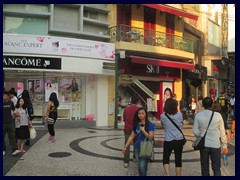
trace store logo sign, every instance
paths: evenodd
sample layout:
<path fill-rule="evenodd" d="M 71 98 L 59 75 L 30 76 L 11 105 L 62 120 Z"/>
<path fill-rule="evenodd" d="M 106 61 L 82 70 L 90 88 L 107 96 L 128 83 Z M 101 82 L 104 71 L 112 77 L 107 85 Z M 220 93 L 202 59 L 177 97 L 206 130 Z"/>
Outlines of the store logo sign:
<path fill-rule="evenodd" d="M 148 64 L 146 66 L 147 69 L 147 73 L 152 74 L 159 74 L 159 66 L 156 66 Z"/>
<path fill-rule="evenodd" d="M 42 69 L 61 69 L 61 58 L 56 58 L 38 57 L 18 56 L 3 56 L 3 67 L 16 68 L 25 68 Z"/>

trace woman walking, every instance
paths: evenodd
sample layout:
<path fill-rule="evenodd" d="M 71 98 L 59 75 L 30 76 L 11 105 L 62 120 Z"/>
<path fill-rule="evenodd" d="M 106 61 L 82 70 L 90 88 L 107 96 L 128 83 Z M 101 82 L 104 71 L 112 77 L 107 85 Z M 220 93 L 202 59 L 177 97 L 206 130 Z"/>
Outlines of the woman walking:
<path fill-rule="evenodd" d="M 17 141 L 18 150 L 22 152 L 27 152 L 24 150 L 24 146 L 25 140 L 29 139 L 30 137 L 29 127 L 32 127 L 32 125 L 26 108 L 24 102 L 23 98 L 19 98 L 17 102 L 16 108 L 14 112 L 16 118 L 15 119 L 15 127 L 16 129 L 15 134 Z"/>
<path fill-rule="evenodd" d="M 58 117 L 57 110 L 57 109 L 59 106 L 59 102 L 57 98 L 57 94 L 54 92 L 53 91 L 50 95 L 48 104 L 47 105 L 47 110 L 45 115 L 45 119 L 47 122 L 48 118 L 54 119 L 52 123 L 48 123 L 48 128 L 49 136 L 48 141 L 54 143 L 56 141 L 55 138 L 55 134 L 54 125 Z"/>
<path fill-rule="evenodd" d="M 192 97 L 191 100 L 191 104 L 190 104 L 192 116 L 193 122 L 195 118 L 195 113 L 196 111 L 197 105 L 195 97 Z"/>
<path fill-rule="evenodd" d="M 133 129 L 130 136 L 127 141 L 122 151 L 123 154 L 125 154 L 125 152 L 128 146 L 130 145 L 136 135 L 135 146 L 135 155 L 138 163 L 138 167 L 139 175 L 142 176 L 146 176 L 147 174 L 147 169 L 148 163 L 150 159 L 141 158 L 140 155 L 140 143 L 146 139 L 148 139 L 152 140 L 154 137 L 154 124 L 152 123 L 148 120 L 147 111 L 143 108 L 142 107 L 138 109 L 135 114 L 133 124 Z"/>
<path fill-rule="evenodd" d="M 174 99 L 170 98 L 165 102 L 164 111 L 165 113 L 162 114 L 160 118 L 161 120 L 162 126 L 164 130 L 164 136 L 163 157 L 163 164 L 166 175 L 166 176 L 170 176 L 170 169 L 169 160 L 172 152 L 174 149 L 175 159 L 175 167 L 176 175 L 179 176 L 181 175 L 182 165 L 182 153 L 184 142 L 183 143 L 184 138 L 182 134 L 174 125 L 170 120 L 169 118 L 171 118 L 176 125 L 181 129 L 183 125 L 183 120 L 182 115 L 181 113 L 177 111 L 177 105 Z"/>

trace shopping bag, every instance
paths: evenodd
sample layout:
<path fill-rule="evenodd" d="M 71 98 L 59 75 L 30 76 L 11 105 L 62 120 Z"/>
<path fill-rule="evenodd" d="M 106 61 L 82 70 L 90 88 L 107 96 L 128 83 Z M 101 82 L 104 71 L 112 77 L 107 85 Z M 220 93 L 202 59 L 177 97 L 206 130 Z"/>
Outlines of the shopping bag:
<path fill-rule="evenodd" d="M 146 159 L 150 159 L 152 155 L 153 151 L 153 145 L 151 141 L 150 140 L 146 141 L 147 140 L 143 141 L 140 143 L 140 157 Z"/>
<path fill-rule="evenodd" d="M 30 127 L 32 128 L 29 128 L 30 134 L 30 139 L 35 139 L 37 137 L 37 133 L 34 127 Z"/>

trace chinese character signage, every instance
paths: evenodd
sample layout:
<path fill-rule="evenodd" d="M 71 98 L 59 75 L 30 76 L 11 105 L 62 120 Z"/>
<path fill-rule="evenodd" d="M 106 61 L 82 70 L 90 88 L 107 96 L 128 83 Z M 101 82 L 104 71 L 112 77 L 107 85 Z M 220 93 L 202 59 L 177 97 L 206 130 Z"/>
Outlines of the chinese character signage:
<path fill-rule="evenodd" d="M 67 56 L 81 57 L 85 57 L 101 59 L 114 60 L 115 56 L 115 45 L 113 44 L 79 39 L 75 39 L 55 37 L 40 36 L 18 35 L 9 35 L 3 34 L 3 53 L 24 53 L 52 55 Z"/>

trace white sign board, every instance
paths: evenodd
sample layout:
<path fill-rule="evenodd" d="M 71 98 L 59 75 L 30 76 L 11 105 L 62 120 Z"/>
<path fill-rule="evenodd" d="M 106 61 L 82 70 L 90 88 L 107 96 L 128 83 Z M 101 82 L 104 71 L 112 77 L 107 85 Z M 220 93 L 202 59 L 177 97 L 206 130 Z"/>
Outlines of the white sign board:
<path fill-rule="evenodd" d="M 55 37 L 41 36 L 19 35 L 15 35 L 3 34 L 3 53 L 23 53 L 38 54 L 53 55 L 64 56 L 85 57 L 101 59 L 114 60 L 115 58 L 115 45 L 110 43 L 106 43 L 95 41 L 91 41 L 79 39 L 75 39 Z"/>

